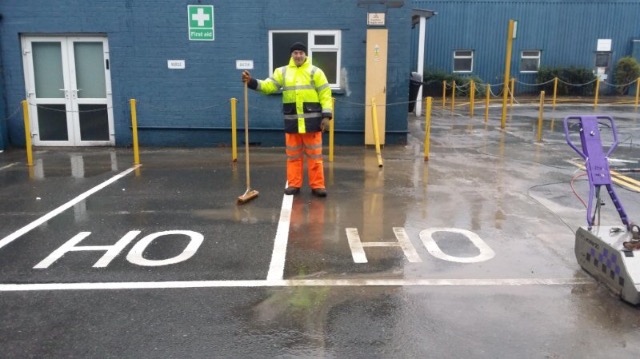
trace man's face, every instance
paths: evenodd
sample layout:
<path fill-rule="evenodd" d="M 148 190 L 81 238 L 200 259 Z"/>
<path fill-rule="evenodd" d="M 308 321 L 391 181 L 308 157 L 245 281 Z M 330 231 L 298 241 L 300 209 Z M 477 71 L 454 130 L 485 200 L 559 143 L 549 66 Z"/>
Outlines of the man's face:
<path fill-rule="evenodd" d="M 300 66 L 305 62 L 306 58 L 306 54 L 304 51 L 298 50 L 294 50 L 291 54 L 292 57 L 296 66 Z"/>

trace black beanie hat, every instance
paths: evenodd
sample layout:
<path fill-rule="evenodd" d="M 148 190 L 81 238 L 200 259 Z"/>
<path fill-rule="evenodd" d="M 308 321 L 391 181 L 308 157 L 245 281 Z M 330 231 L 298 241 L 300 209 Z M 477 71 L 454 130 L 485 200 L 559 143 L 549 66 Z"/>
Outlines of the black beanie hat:
<path fill-rule="evenodd" d="M 295 42 L 290 48 L 290 53 L 294 52 L 292 51 L 300 50 L 306 53 L 307 53 L 307 48 L 303 43 L 299 42 Z"/>

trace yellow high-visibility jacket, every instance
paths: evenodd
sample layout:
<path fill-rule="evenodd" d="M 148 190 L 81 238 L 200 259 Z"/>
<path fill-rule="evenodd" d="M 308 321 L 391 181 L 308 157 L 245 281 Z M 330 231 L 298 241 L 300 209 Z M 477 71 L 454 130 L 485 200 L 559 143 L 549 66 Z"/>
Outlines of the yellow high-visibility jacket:
<path fill-rule="evenodd" d="M 270 94 L 282 89 L 284 124 L 285 133 L 308 133 L 321 131 L 320 125 L 323 118 L 332 118 L 333 109 L 331 89 L 325 74 L 321 69 L 311 64 L 309 58 L 298 68 L 295 64 L 292 57 L 289 64 L 275 69 L 272 76 L 265 80 L 251 81 L 248 86 L 265 94 Z"/>

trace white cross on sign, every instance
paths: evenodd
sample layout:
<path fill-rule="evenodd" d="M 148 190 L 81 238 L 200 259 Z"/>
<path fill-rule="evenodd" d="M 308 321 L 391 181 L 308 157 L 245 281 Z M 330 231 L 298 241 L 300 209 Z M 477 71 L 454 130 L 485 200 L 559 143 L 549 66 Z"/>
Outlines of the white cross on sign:
<path fill-rule="evenodd" d="M 204 14 L 204 9 L 198 7 L 197 12 L 197 13 L 192 15 L 192 20 L 194 20 L 198 22 L 198 26 L 202 27 L 205 23 L 206 20 L 207 22 L 210 18 L 209 14 Z"/>
<path fill-rule="evenodd" d="M 189 40 L 200 41 L 214 41 L 214 9 L 213 5 L 188 5 Z"/>

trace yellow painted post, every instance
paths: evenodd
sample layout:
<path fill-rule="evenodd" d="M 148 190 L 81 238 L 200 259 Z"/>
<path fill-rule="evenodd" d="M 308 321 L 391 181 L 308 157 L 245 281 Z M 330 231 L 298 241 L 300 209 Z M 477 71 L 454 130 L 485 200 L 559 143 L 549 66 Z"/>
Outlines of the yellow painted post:
<path fill-rule="evenodd" d="M 538 122 L 538 126 L 537 141 L 540 142 L 542 141 L 542 128 L 543 118 L 544 106 L 545 92 L 541 90 L 540 96 L 539 113 Z"/>
<path fill-rule="evenodd" d="M 456 83 L 454 80 L 452 83 L 452 88 L 451 111 L 454 112 L 455 112 L 455 99 Z"/>
<path fill-rule="evenodd" d="M 336 118 L 335 101 L 335 97 L 333 97 L 332 100 L 333 115 L 333 119 L 330 121 L 329 138 L 329 162 L 333 162 L 334 156 L 334 126 Z"/>
<path fill-rule="evenodd" d="M 554 90 L 553 95 L 552 108 L 555 109 L 556 103 L 557 93 L 558 81 L 558 77 L 555 77 L 554 80 Z"/>
<path fill-rule="evenodd" d="M 237 111 L 236 113 L 237 99 L 235 98 L 231 98 L 231 116 L 232 138 L 232 160 L 233 162 L 237 162 Z"/>
<path fill-rule="evenodd" d="M 472 118 L 474 117 L 474 113 L 475 95 L 475 84 L 473 80 L 471 80 L 470 83 L 470 117 Z"/>
<path fill-rule="evenodd" d="M 637 85 L 636 87 L 635 102 L 635 110 L 639 109 L 638 108 L 638 104 L 640 93 L 640 79 L 639 77 L 636 81 Z"/>
<path fill-rule="evenodd" d="M 373 130 L 375 145 L 376 153 L 378 161 L 378 166 L 382 168 L 383 164 L 381 154 L 380 145 L 378 125 L 377 116 L 377 110 L 375 102 L 375 98 L 372 97 L 371 101 L 372 111 L 372 120 Z"/>
<path fill-rule="evenodd" d="M 443 80 L 443 88 L 442 103 L 443 111 L 446 107 L 446 87 L 447 81 L 445 80 Z"/>
<path fill-rule="evenodd" d="M 600 81 L 599 77 L 596 81 L 596 85 L 594 101 L 594 109 L 597 109 L 598 104 L 599 90 L 600 85 Z"/>
<path fill-rule="evenodd" d="M 137 124 L 136 99 L 130 99 L 131 118 L 132 124 L 133 147 L 134 153 L 134 164 L 139 166 L 140 162 L 139 155 L 138 141 Z"/>
<path fill-rule="evenodd" d="M 509 108 L 511 109 L 513 105 L 514 99 L 515 83 L 515 79 L 513 78 L 511 78 L 510 83 L 511 81 L 510 92 L 510 103 Z"/>
<path fill-rule="evenodd" d="M 25 136 L 25 142 L 27 157 L 27 166 L 33 166 L 32 144 L 31 137 L 30 125 L 29 116 L 28 101 L 23 99 L 22 103 L 23 113 L 24 126 Z"/>
<path fill-rule="evenodd" d="M 507 100 L 508 92 L 511 61 L 512 52 L 513 34 L 515 21 L 510 18 L 508 28 L 505 64 L 504 80 L 503 87 L 503 101 L 502 106 L 501 127 L 503 130 L 506 126 L 506 122 Z"/>
<path fill-rule="evenodd" d="M 485 112 L 484 114 L 485 122 L 488 122 L 489 112 L 490 98 L 491 88 L 489 83 L 487 83 L 485 87 L 486 94 L 485 95 Z"/>
<path fill-rule="evenodd" d="M 429 157 L 430 141 L 430 133 L 431 117 L 432 101 L 432 97 L 427 97 L 426 101 L 425 124 L 425 129 L 424 152 L 424 161 L 428 161 Z"/>

